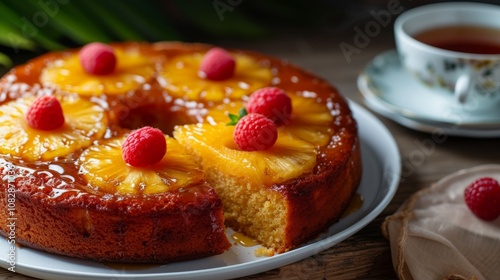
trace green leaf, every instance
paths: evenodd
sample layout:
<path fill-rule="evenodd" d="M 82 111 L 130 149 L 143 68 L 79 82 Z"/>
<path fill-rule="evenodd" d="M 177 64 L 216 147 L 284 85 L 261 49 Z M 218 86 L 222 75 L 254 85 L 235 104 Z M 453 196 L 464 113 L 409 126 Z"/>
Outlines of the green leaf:
<path fill-rule="evenodd" d="M 239 120 L 248 114 L 248 113 L 245 107 L 244 107 L 239 110 L 238 115 L 230 114 L 228 114 L 229 119 L 230 117 L 230 122 L 225 125 L 227 126 L 233 126 L 237 124 Z"/>
<path fill-rule="evenodd" d="M 73 1 L 66 3 L 61 3 L 55 0 L 53 11 L 49 11 L 42 8 L 37 0 L 14 1 L 10 0 L 7 4 L 20 15 L 19 21 L 23 27 L 31 25 L 32 32 L 29 35 L 33 37 L 41 36 L 45 39 L 52 38 L 53 40 L 55 35 L 59 36 L 63 35 L 77 43 L 81 44 L 96 41 L 101 41 L 105 42 L 110 40 L 109 36 L 103 32 L 102 28 L 95 24 L 91 14 L 85 15 L 75 7 Z"/>
<path fill-rule="evenodd" d="M 36 44 L 18 32 L 18 30 L 7 25 L 4 22 L 0 21 L 0 44 L 4 45 L 8 47 L 11 47 L 16 50 L 19 49 L 33 50 L 36 48 Z"/>
<path fill-rule="evenodd" d="M 36 48 L 36 44 L 31 40 L 22 34 L 20 26 L 19 29 L 13 22 L 19 20 L 19 17 L 7 6 L 2 2 L 0 2 L 0 14 L 2 15 L 2 19 L 0 21 L 0 44 L 16 49 L 20 48 L 21 49 L 33 50 Z"/>
<path fill-rule="evenodd" d="M 167 21 L 165 16 L 161 14 L 161 10 L 159 10 L 159 4 L 149 6 L 143 2 L 133 1 L 127 1 L 126 5 L 119 1 L 101 1 L 101 4 L 111 12 L 115 13 L 122 20 L 122 24 L 126 25 L 140 33 L 142 35 L 143 39 L 156 41 L 161 40 L 176 40 L 181 37 L 168 21 Z"/>
<path fill-rule="evenodd" d="M 247 115 L 248 113 L 247 109 L 244 107 L 243 107 L 239 110 L 238 114 L 239 113 L 240 118 L 241 118 Z"/>
<path fill-rule="evenodd" d="M 49 21 L 49 25 L 50 25 L 62 32 L 68 37 L 80 44 L 83 44 L 95 41 L 106 42 L 111 41 L 111 38 L 96 25 L 91 17 L 93 15 L 86 15 L 82 13 L 70 2 L 68 4 L 60 5 L 58 13 Z"/>
<path fill-rule="evenodd" d="M 10 58 L 6 55 L 2 53 L 0 53 L 0 65 L 2 65 L 7 68 L 8 68 L 12 67 L 13 64 Z"/>
<path fill-rule="evenodd" d="M 65 47 L 58 42 L 61 36 L 61 35 L 50 28 L 43 26 L 36 26 L 33 22 L 33 15 L 39 10 L 38 6 L 34 7 L 27 2 L 21 1 L 10 1 L 0 2 L 0 14 L 2 14 L 2 18 L 0 21 L 11 25 L 17 34 L 23 38 L 19 39 L 11 36 L 10 39 L 15 40 L 16 45 L 12 47 L 18 47 L 24 49 L 34 50 L 37 44 L 46 49 L 52 50 L 61 49 Z M 31 42 L 28 48 L 22 41 L 27 40 Z"/>
<path fill-rule="evenodd" d="M 82 11 L 85 15 L 94 14 L 93 18 L 98 26 L 102 27 L 104 29 L 115 39 L 122 41 L 122 40 L 131 41 L 140 41 L 144 40 L 144 36 L 132 28 L 130 26 L 125 18 L 114 12 L 114 9 L 111 9 L 110 6 L 105 5 L 104 1 L 77 1 L 73 2 L 81 12 Z"/>
<path fill-rule="evenodd" d="M 207 32 L 221 37 L 228 36 L 244 38 L 261 36 L 266 33 L 264 28 L 243 14 L 242 9 L 239 4 L 232 6 L 228 2 L 220 0 L 213 1 L 197 0 L 188 1 L 176 0 L 174 2 L 181 12 L 186 20 L 187 20 L 197 28 Z M 198 8 L 194 10 L 193 5 Z"/>
<path fill-rule="evenodd" d="M 233 114 L 229 114 L 228 117 L 230 118 L 230 122 L 225 125 L 227 126 L 232 126 L 236 125 L 239 120 L 239 116 Z"/>

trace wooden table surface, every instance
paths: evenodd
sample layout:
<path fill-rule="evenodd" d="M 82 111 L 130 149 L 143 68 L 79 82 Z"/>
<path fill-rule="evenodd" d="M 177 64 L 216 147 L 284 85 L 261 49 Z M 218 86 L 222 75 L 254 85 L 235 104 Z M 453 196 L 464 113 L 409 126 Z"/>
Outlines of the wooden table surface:
<path fill-rule="evenodd" d="M 397 279 L 392 266 L 389 242 L 383 237 L 380 227 L 385 217 L 395 212 L 400 205 L 412 194 L 422 188 L 426 187 L 448 174 L 461 169 L 489 163 L 496 163 L 500 158 L 499 139 L 476 139 L 456 137 L 449 137 L 443 142 L 435 145 L 433 150 L 417 161 L 411 157 L 422 148 L 419 144 L 429 139 L 431 135 L 408 129 L 380 116 L 376 115 L 391 131 L 399 147 L 403 166 L 402 175 L 398 190 L 393 200 L 379 216 L 363 229 L 339 244 L 311 257 L 289 265 L 262 273 L 245 277 L 240 279 Z M 305 35 L 289 34 L 282 37 L 256 42 L 218 42 L 224 46 L 257 50 L 264 53 L 286 59 L 330 81 L 348 98 L 364 106 L 362 98 L 356 85 L 357 76 L 366 64 L 375 56 L 383 51 L 394 48 L 392 33 L 392 27 L 388 26 L 377 35 L 371 37 L 367 45 L 361 48 L 350 56 L 349 63 L 338 46 L 343 42 L 353 45 L 356 33 L 351 27 L 340 32 L 334 29 L 327 29 L 314 32 L 298 32 Z M 0 269 L 0 279 L 24 280 L 33 278 Z"/>

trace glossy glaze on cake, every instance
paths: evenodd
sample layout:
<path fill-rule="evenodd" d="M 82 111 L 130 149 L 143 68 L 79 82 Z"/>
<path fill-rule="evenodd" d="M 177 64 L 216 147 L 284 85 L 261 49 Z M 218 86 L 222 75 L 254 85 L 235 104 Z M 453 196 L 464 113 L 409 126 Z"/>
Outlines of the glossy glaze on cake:
<path fill-rule="evenodd" d="M 182 188 L 162 193 L 131 195 L 107 193 L 89 185 L 82 175 L 78 160 L 84 148 L 73 153 L 47 161 L 29 161 L 4 154 L 0 155 L 0 171 L 3 175 L 0 197 L 0 217 L 6 222 L 9 215 L 6 199 L 10 185 L 16 188 L 16 242 L 31 247 L 59 254 L 98 260 L 128 262 L 164 262 L 197 258 L 224 252 L 229 246 L 224 232 L 222 208 L 225 200 L 231 196 L 214 192 L 226 183 L 224 174 L 206 172 L 206 179 Z M 223 96 L 193 95 L 183 88 L 174 93 L 172 88 L 178 81 L 168 76 L 177 68 L 168 63 L 178 58 L 203 55 L 211 46 L 199 44 L 169 43 L 146 44 L 138 43 L 123 43 L 111 45 L 117 50 L 132 50 L 148 58 L 146 76 L 137 80 L 138 87 L 122 93 L 84 93 L 79 96 L 104 108 L 108 119 L 108 128 L 102 138 L 107 139 L 126 134 L 132 129 L 148 125 L 158 127 L 171 136 L 175 126 L 196 123 L 211 123 L 210 113 L 234 101 L 246 101 L 253 90 L 267 86 L 276 86 L 302 98 L 310 98 L 325 106 L 331 115 L 329 140 L 313 148 L 317 154 L 315 169 L 283 182 L 262 185 L 263 198 L 284 206 L 286 210 L 282 217 L 285 224 L 278 243 L 261 242 L 279 252 L 290 250 L 312 239 L 339 219 L 355 192 L 361 176 L 361 162 L 356 123 L 345 100 L 331 85 L 319 78 L 283 61 L 252 52 L 235 50 L 230 52 L 251 61 L 243 68 L 255 74 L 238 73 L 233 81 L 223 81 L 214 85 L 225 89 Z M 75 54 L 79 50 L 72 50 L 60 53 L 48 53 L 12 70 L 1 79 L 0 106 L 21 97 L 47 94 L 72 95 L 71 88 L 40 82 L 45 69 L 59 59 Z M 256 235 L 232 218 L 226 218 L 228 225 L 246 234 Z M 0 226 L 3 235 L 8 235 L 7 223 Z"/>

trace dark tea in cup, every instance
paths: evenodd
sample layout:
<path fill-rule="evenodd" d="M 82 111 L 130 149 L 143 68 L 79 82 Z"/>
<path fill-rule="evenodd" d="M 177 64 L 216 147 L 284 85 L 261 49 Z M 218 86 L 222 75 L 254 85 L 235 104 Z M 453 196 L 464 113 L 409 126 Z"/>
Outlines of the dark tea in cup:
<path fill-rule="evenodd" d="M 500 107 L 500 6 L 496 5 L 468 2 L 447 2 L 421 6 L 407 11 L 398 16 L 394 25 L 396 44 L 402 65 L 415 78 L 439 94 L 445 93 L 457 108 L 480 112 Z"/>
<path fill-rule="evenodd" d="M 445 26 L 429 29 L 413 35 L 415 39 L 426 44 L 442 49 L 459 52 L 477 54 L 500 54 L 500 29 L 490 27 L 462 25 L 452 25 L 450 26 Z"/>

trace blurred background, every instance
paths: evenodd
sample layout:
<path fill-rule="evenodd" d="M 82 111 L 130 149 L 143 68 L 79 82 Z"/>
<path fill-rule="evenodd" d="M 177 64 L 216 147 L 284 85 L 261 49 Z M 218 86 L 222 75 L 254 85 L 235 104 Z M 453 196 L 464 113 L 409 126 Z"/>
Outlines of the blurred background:
<path fill-rule="evenodd" d="M 374 12 L 388 9 L 389 5 L 398 5 L 405 9 L 427 3 L 444 1 L 412 0 L 361 0 L 345 1 L 323 0 L 308 1 L 300 0 L 193 0 L 189 1 L 177 0 L 128 0 L 124 1 L 112 0 L 103 1 L 99 0 L 1 0 L 0 5 L 0 63 L 4 70 L 44 52 L 80 46 L 93 41 L 109 42 L 118 41 L 154 41 L 175 40 L 214 43 L 241 46 L 246 42 L 263 41 L 281 36 L 298 36 L 312 32 L 329 36 L 340 36 L 344 32 L 352 32 L 352 27 L 361 22 L 366 22 Z"/>

